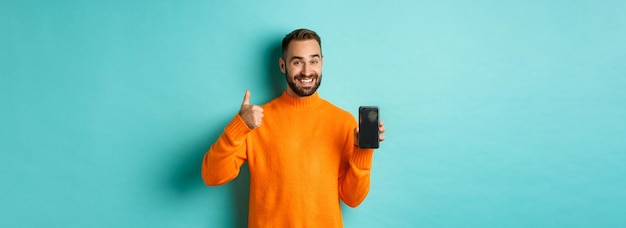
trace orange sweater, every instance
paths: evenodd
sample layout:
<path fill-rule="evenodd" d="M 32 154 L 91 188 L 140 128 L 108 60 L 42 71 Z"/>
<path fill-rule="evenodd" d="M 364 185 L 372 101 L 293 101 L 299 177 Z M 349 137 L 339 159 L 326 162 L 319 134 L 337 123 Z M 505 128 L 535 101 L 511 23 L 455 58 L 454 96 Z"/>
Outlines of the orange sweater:
<path fill-rule="evenodd" d="M 224 132 L 205 155 L 202 166 L 202 178 L 207 185 L 222 185 L 237 177 L 242 163 L 248 161 L 251 179 L 249 210 L 249 227 L 343 227 L 339 199 L 352 207 L 358 206 L 366 196 L 369 190 L 373 149 L 360 149 L 354 146 L 354 129 L 357 124 L 351 114 L 320 98 L 317 93 L 305 99 L 294 98 L 285 93 L 264 105 L 264 116 L 261 127 L 251 131 L 238 114 L 225 128 Z"/>

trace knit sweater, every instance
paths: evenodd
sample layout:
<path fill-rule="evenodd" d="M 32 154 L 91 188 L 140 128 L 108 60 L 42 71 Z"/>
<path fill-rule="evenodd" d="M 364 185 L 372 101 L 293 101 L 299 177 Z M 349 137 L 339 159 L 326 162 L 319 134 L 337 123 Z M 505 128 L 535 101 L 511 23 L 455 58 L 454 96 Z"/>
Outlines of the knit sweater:
<path fill-rule="evenodd" d="M 237 177 L 243 162 L 248 162 L 250 173 L 249 227 L 322 227 L 326 228 L 343 226 L 339 199 L 343 200 L 348 206 L 357 207 L 363 200 L 369 191 L 373 149 L 360 149 L 354 145 L 354 130 L 357 124 L 352 115 L 323 99 L 317 93 L 300 100 L 285 93 L 262 106 L 265 111 L 261 126 L 253 130 L 249 129 L 241 117 L 237 114 L 225 128 L 222 134 L 205 155 L 202 166 L 202 176 L 205 183 L 211 186 L 224 184 Z"/>

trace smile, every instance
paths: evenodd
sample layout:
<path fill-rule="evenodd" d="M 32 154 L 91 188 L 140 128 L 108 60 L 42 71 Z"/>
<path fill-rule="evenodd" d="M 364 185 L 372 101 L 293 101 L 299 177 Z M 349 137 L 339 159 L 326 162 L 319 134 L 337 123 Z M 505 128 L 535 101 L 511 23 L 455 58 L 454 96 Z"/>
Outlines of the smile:
<path fill-rule="evenodd" d="M 314 85 L 314 81 L 316 81 L 312 78 L 307 78 L 309 79 L 296 79 L 299 83 L 300 84 L 303 86 L 312 86 Z"/>

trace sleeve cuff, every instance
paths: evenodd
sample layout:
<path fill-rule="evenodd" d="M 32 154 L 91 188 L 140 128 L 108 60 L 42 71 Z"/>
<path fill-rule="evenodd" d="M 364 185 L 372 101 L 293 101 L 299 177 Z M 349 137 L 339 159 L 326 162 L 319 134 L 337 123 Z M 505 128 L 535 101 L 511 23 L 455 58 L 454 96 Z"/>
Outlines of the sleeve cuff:
<path fill-rule="evenodd" d="M 355 166 L 360 169 L 366 170 L 370 170 L 372 167 L 372 161 L 373 157 L 374 149 L 362 149 L 355 146 L 354 153 L 351 158 L 351 163 Z"/>
<path fill-rule="evenodd" d="M 227 137 L 229 141 L 232 145 L 238 145 L 240 140 L 245 139 L 245 135 L 252 131 L 252 130 L 248 128 L 247 124 L 245 122 L 238 113 L 225 128 L 224 132 Z"/>

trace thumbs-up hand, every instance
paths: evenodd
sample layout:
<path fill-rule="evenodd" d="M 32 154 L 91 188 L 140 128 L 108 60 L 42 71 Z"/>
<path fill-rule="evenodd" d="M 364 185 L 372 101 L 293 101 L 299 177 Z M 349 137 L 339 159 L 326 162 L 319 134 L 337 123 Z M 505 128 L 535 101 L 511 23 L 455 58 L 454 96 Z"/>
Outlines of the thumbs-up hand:
<path fill-rule="evenodd" d="M 250 91 L 246 89 L 246 94 L 245 94 L 243 102 L 241 106 L 239 114 L 244 121 L 250 129 L 254 129 L 260 127 L 262 122 L 262 119 L 264 115 L 263 113 L 264 111 L 262 107 L 255 105 L 250 104 Z"/>

